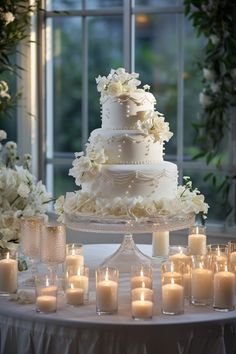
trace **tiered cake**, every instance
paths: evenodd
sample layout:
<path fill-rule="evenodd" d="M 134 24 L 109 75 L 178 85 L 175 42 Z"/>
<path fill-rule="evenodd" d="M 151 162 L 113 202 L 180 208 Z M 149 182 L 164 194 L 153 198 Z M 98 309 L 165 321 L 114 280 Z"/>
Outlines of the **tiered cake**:
<path fill-rule="evenodd" d="M 149 85 L 138 88 L 141 83 L 138 79 L 139 75 L 135 73 L 129 74 L 122 68 L 111 71 L 107 77 L 99 76 L 96 80 L 98 90 L 100 94 L 102 127 L 93 131 L 90 136 L 85 153 L 77 153 L 69 174 L 75 178 L 77 186 L 81 186 L 81 190 L 74 193 L 68 193 L 63 207 L 68 212 L 90 213 L 99 215 L 130 216 L 139 217 L 175 214 L 180 211 L 188 213 L 192 212 L 207 211 L 207 206 L 204 202 L 204 198 L 197 190 L 193 191 L 185 187 L 177 188 L 178 170 L 175 164 L 163 160 L 164 142 L 171 138 L 172 134 L 169 130 L 169 125 L 162 114 L 155 110 L 156 99 L 149 91 Z M 192 201 L 196 197 L 196 202 Z"/>

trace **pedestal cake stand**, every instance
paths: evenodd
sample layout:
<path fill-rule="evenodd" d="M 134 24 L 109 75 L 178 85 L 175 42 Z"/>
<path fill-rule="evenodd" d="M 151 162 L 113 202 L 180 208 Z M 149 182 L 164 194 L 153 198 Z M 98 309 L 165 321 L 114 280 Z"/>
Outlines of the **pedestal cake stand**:
<path fill-rule="evenodd" d="M 76 213 L 77 214 L 66 214 L 66 224 L 68 228 L 78 231 L 100 233 L 124 233 L 123 241 L 115 253 L 103 261 L 102 265 L 107 266 L 113 266 L 118 267 L 121 272 L 125 272 L 130 271 L 130 265 L 137 263 L 150 263 L 152 259 L 140 251 L 133 240 L 133 234 L 150 233 L 161 231 L 174 231 L 188 228 L 194 225 L 195 219 L 195 214 L 189 214 L 169 216 L 162 216 L 154 218 L 145 218 L 133 219 L 113 217 L 106 217 Z"/>

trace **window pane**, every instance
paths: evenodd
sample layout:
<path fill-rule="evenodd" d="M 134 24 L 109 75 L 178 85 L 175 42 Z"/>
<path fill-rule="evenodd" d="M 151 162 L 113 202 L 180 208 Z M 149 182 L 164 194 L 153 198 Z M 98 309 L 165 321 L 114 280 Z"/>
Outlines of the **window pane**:
<path fill-rule="evenodd" d="M 182 4 L 182 0 L 135 0 L 135 5 L 140 6 L 151 6 L 149 5 L 158 6 L 165 6 L 163 7 L 172 6 L 180 5 Z"/>
<path fill-rule="evenodd" d="M 59 18 L 52 19 L 53 27 L 52 37 L 53 45 L 53 54 L 52 73 L 50 73 L 50 62 L 49 65 L 47 80 L 51 80 L 51 75 L 53 75 L 53 125 L 54 150 L 55 154 L 59 152 L 72 152 L 81 150 L 81 77 L 82 73 L 81 56 L 81 18 Z M 49 102 L 46 103 L 50 106 L 50 92 L 48 92 Z M 50 120 L 51 116 L 46 119 Z"/>
<path fill-rule="evenodd" d="M 123 1 L 128 1 L 126 0 L 87 0 L 85 3 L 86 8 L 89 9 L 94 9 L 99 8 L 97 9 L 108 7 L 114 7 L 121 6 L 123 5 Z"/>
<path fill-rule="evenodd" d="M 55 198 L 57 198 L 61 195 L 66 193 L 67 192 L 72 192 L 78 189 L 79 188 L 75 185 L 75 181 L 73 177 L 69 176 L 68 175 L 69 170 L 71 167 L 71 163 L 69 166 L 69 164 L 65 166 L 54 166 L 53 172 L 54 184 L 54 192 L 53 194 Z"/>
<path fill-rule="evenodd" d="M 205 197 L 206 201 L 209 205 L 210 206 L 208 214 L 208 218 L 207 221 L 212 222 L 224 222 L 225 220 L 225 207 L 222 203 L 222 197 L 220 193 L 216 193 L 216 189 L 213 187 L 211 182 L 209 181 L 204 181 L 204 176 L 206 175 L 206 171 L 204 171 L 200 169 L 185 169 L 183 175 L 186 176 L 190 176 L 191 179 L 193 183 L 193 188 L 198 188 Z M 216 175 L 218 180 L 222 182 L 222 176 L 218 171 Z"/>
<path fill-rule="evenodd" d="M 136 16 L 135 49 L 135 56 L 136 62 L 135 67 L 135 71 L 139 73 L 142 84 L 149 84 L 151 87 L 150 91 L 153 93 L 157 100 L 156 109 L 164 114 L 167 120 L 170 124 L 170 130 L 175 134 L 166 146 L 166 154 L 176 154 L 176 143 L 177 89 L 177 44 L 176 29 L 176 14 L 149 15 L 143 14 Z"/>
<path fill-rule="evenodd" d="M 82 6 L 82 0 L 47 0 L 46 3 L 46 7 L 47 11 L 51 11 L 58 10 L 56 11 L 63 10 L 80 10 Z"/>
<path fill-rule="evenodd" d="M 111 68 L 116 68 L 122 66 L 122 60 L 123 56 L 122 49 L 122 36 L 123 38 L 122 20 L 121 16 L 93 17 L 89 18 L 88 26 L 89 40 L 89 50 L 88 54 L 89 62 L 89 93 L 88 97 L 89 117 L 89 131 L 101 127 L 100 106 L 99 101 L 100 95 L 97 90 L 95 79 L 98 75 L 105 76 L 109 74 Z"/>

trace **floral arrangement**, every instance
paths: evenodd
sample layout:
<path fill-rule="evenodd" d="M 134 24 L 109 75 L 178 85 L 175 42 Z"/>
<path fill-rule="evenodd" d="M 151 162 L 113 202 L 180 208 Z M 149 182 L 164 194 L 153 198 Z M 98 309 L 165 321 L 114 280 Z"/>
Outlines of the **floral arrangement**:
<path fill-rule="evenodd" d="M 52 198 L 41 181 L 37 182 L 35 176 L 32 175 L 29 170 L 31 162 L 31 156 L 28 154 L 24 155 L 21 162 L 17 152 L 17 146 L 15 142 L 9 141 L 4 144 L 1 142 L 6 139 L 7 135 L 5 131 L 0 130 L 0 248 L 9 249 L 15 248 L 19 242 L 20 224 L 20 216 L 29 217 L 39 215 L 45 215 L 47 204 Z"/>
<path fill-rule="evenodd" d="M 137 129 L 141 130 L 145 134 L 153 136 L 155 142 L 156 141 L 161 141 L 159 142 L 167 141 L 168 143 L 169 139 L 173 136 L 173 134 L 169 129 L 169 123 L 165 121 L 164 115 L 160 113 L 157 111 L 150 111 L 152 110 L 145 112 L 143 119 L 137 121 Z"/>
<path fill-rule="evenodd" d="M 197 0 L 184 0 L 185 12 L 186 16 L 191 20 L 196 30 L 198 36 L 203 35 L 206 39 L 206 44 L 203 50 L 204 58 L 198 65 L 202 71 L 202 77 L 203 89 L 199 96 L 199 100 L 202 106 L 202 110 L 198 116 L 198 122 L 192 124 L 196 130 L 196 142 L 200 150 L 194 158 L 204 158 L 207 164 L 212 163 L 220 170 L 222 166 L 223 157 L 222 152 L 225 138 L 232 129 L 234 125 L 235 117 L 231 112 L 231 108 L 236 106 L 236 41 L 234 19 L 236 8 L 236 4 L 234 1 L 222 0 L 205 0 L 201 1 Z M 217 187 L 218 191 L 222 192 L 222 197 L 227 215 L 232 209 L 229 204 L 228 199 L 236 174 L 232 171 L 224 176 L 224 181 L 218 181 L 215 173 L 211 172 L 206 175 L 205 180 L 212 181 L 213 186 Z"/>
<path fill-rule="evenodd" d="M 78 191 L 66 194 L 66 198 L 62 196 L 58 198 L 55 204 L 55 210 L 59 217 L 59 221 L 64 222 L 65 214 L 72 215 L 79 213 L 84 214 L 120 217 L 128 217 L 136 219 L 149 217 L 172 216 L 187 214 L 200 214 L 203 220 L 206 218 L 209 206 L 205 201 L 203 196 L 198 189 L 192 189 L 192 184 L 188 177 L 186 177 L 187 182 L 184 186 L 179 186 L 175 198 L 171 199 L 163 198 L 157 201 L 146 198 L 140 196 L 136 198 L 122 197 L 116 197 L 110 200 L 93 196 L 86 192 Z"/>
<path fill-rule="evenodd" d="M 98 92 L 101 92 L 101 96 L 108 95 L 115 97 L 119 97 L 123 95 L 129 95 L 130 93 L 138 90 L 138 86 L 142 83 L 138 80 L 139 74 L 134 72 L 132 73 L 127 73 L 124 68 L 119 68 L 115 70 L 112 69 L 107 77 L 99 75 L 96 79 L 97 87 Z M 139 90 L 143 91 L 150 90 L 150 85 L 143 85 L 143 89 L 139 89 Z"/>

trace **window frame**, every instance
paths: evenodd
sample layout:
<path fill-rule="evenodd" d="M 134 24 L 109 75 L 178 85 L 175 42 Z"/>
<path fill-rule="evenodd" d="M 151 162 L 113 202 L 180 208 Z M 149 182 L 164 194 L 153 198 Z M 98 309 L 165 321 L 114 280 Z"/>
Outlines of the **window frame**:
<path fill-rule="evenodd" d="M 108 7 L 101 9 L 85 9 L 86 0 L 82 0 L 82 10 L 60 11 L 49 11 L 39 12 L 38 16 L 32 18 L 32 28 L 31 37 L 39 44 L 31 43 L 26 51 L 31 54 L 26 56 L 26 62 L 22 63 L 24 67 L 30 68 L 22 77 L 22 81 L 32 88 L 28 91 L 32 93 L 27 98 L 26 109 L 39 118 L 33 123 L 28 121 L 25 117 L 25 110 L 19 109 L 18 116 L 18 137 L 20 152 L 31 152 L 34 158 L 33 172 L 46 183 L 48 189 L 53 192 L 53 168 L 47 167 L 57 165 L 70 167 L 74 154 L 68 153 L 58 156 L 53 155 L 53 137 L 52 126 L 46 116 L 53 116 L 52 106 L 47 104 L 52 88 L 48 86 L 47 73 L 44 72 L 44 68 L 49 62 L 49 58 L 45 56 L 46 51 L 47 37 L 50 35 L 45 22 L 58 16 L 78 16 L 82 18 L 82 63 L 83 67 L 82 86 L 82 142 L 84 146 L 89 136 L 88 125 L 88 54 L 87 31 L 87 16 L 102 16 L 123 15 L 123 60 L 124 66 L 127 71 L 133 71 L 135 64 L 135 52 L 134 48 L 135 40 L 135 16 L 142 13 L 151 14 L 165 14 L 174 13 L 179 15 L 178 28 L 178 61 L 177 98 L 177 152 L 175 162 L 177 163 L 179 172 L 180 179 L 182 178 L 184 169 L 191 169 L 209 171 L 216 171 L 215 166 L 207 165 L 201 161 L 188 161 L 184 159 L 184 81 L 182 75 L 184 64 L 184 53 L 183 49 L 184 37 L 184 8 L 182 5 L 170 6 L 159 6 L 155 5 L 143 6 L 134 6 L 134 0 L 129 0 L 123 1 L 123 6 L 119 7 Z M 225 232 L 228 236 L 234 233 L 236 229 L 234 222 L 234 217 L 232 214 L 226 221 L 224 225 L 220 224 L 221 223 L 212 225 L 213 232 L 218 236 Z M 234 147 L 236 146 L 236 134 L 233 128 L 229 135 L 229 153 L 230 163 L 227 168 L 235 170 L 236 162 L 236 155 Z M 234 183 L 233 189 L 232 200 L 233 205 L 235 205 L 235 196 L 236 188 Z M 231 114 L 236 114 L 234 109 Z M 41 5 L 45 8 L 45 2 Z M 20 138 L 24 135 L 24 140 Z"/>

